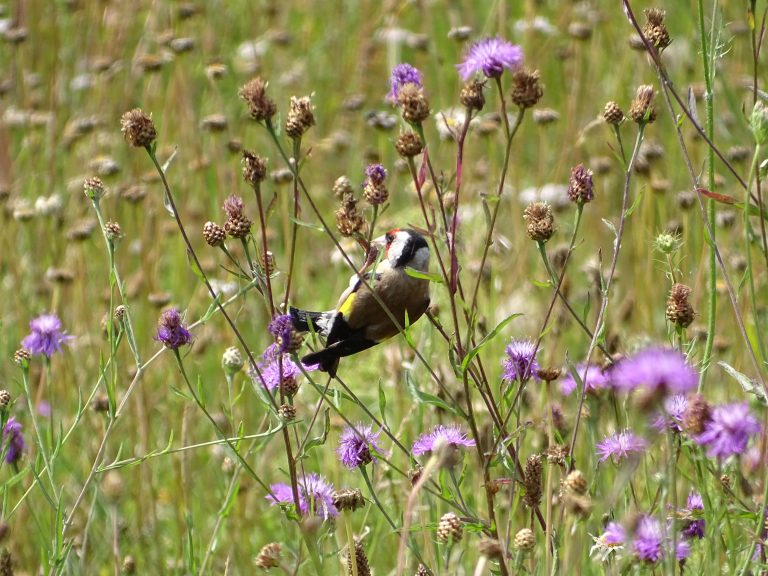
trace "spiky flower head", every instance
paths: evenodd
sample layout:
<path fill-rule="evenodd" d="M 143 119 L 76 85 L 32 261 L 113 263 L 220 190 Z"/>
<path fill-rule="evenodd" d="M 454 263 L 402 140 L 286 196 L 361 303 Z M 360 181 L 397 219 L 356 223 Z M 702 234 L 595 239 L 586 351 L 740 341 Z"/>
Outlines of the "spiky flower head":
<path fill-rule="evenodd" d="M 681 531 L 684 538 L 689 539 L 700 539 L 704 537 L 706 526 L 706 520 L 700 517 L 704 507 L 703 500 L 701 494 L 692 489 L 687 498 L 686 506 L 683 510 L 683 516 L 693 517 L 693 519 L 689 519 L 684 525 Z"/>
<path fill-rule="evenodd" d="M 83 186 L 85 195 L 89 198 L 95 201 L 103 197 L 106 191 L 103 183 L 101 179 L 94 176 L 94 177 L 85 178 Z"/>
<path fill-rule="evenodd" d="M 622 123 L 625 117 L 623 112 L 619 105 L 614 101 L 610 101 L 605 104 L 603 112 L 603 117 L 606 123 L 616 126 Z"/>
<path fill-rule="evenodd" d="M 669 395 L 664 399 L 661 411 L 652 423 L 653 427 L 660 431 L 669 429 L 675 432 L 681 432 L 683 428 L 684 417 L 688 406 L 688 399 L 686 395 L 681 394 Z"/>
<path fill-rule="evenodd" d="M 18 365 L 23 367 L 27 366 L 31 358 L 31 352 L 23 347 L 18 349 L 14 352 L 13 359 L 14 363 Z"/>
<path fill-rule="evenodd" d="M 642 389 L 652 393 L 664 394 L 685 394 L 694 390 L 698 384 L 698 374 L 687 362 L 685 357 L 679 352 L 673 349 L 657 347 L 650 347 L 620 362 L 612 369 L 611 374 L 613 385 L 617 388 L 624 391 L 632 391 Z"/>
<path fill-rule="evenodd" d="M 334 506 L 340 511 L 354 511 L 365 506 L 365 500 L 362 493 L 359 489 L 343 489 L 335 491 L 333 499 Z"/>
<path fill-rule="evenodd" d="M 657 562 L 663 557 L 664 549 L 664 534 L 660 522 L 655 518 L 648 516 L 643 516 L 639 521 L 633 535 L 632 548 L 633 552 L 637 558 L 643 561 L 653 563 Z"/>
<path fill-rule="evenodd" d="M 490 78 L 499 78 L 505 69 L 515 71 L 522 65 L 523 53 L 520 47 L 500 38 L 487 38 L 474 43 L 467 50 L 461 63 L 456 66 L 464 82 L 468 80 L 476 73 L 481 73 Z"/>
<path fill-rule="evenodd" d="M 267 160 L 248 150 L 243 150 L 242 155 L 242 172 L 244 181 L 250 185 L 255 189 L 266 178 L 267 170 Z"/>
<path fill-rule="evenodd" d="M 123 234 L 121 227 L 118 222 L 110 220 L 104 226 L 104 233 L 106 237 L 109 241 L 113 243 L 122 238 Z"/>
<path fill-rule="evenodd" d="M 418 124 L 429 118 L 430 108 L 428 100 L 421 86 L 411 83 L 407 83 L 400 87 L 397 98 L 397 104 L 402 110 L 403 119 L 413 124 Z"/>
<path fill-rule="evenodd" d="M 680 235 L 664 232 L 659 234 L 658 234 L 654 240 L 654 248 L 659 252 L 665 255 L 671 255 L 679 249 L 681 245 Z"/>
<path fill-rule="evenodd" d="M 266 91 L 268 83 L 259 77 L 251 80 L 240 89 L 239 95 L 247 104 L 251 118 L 257 121 L 263 121 L 271 119 L 277 111 L 277 107 L 274 101 L 266 95 Z"/>
<path fill-rule="evenodd" d="M 15 464 L 20 459 L 25 448 L 25 444 L 22 432 L 22 425 L 14 417 L 10 417 L 3 428 L 3 438 L 2 449 L 5 454 L 4 458 L 6 463 L 11 464 Z"/>
<path fill-rule="evenodd" d="M 5 410 L 9 406 L 12 399 L 11 394 L 7 390 L 3 389 L 4 390 L 0 390 L 0 410 Z"/>
<path fill-rule="evenodd" d="M 593 172 L 582 164 L 580 164 L 572 168 L 567 191 L 569 199 L 573 202 L 582 204 L 591 202 L 594 196 Z"/>
<path fill-rule="evenodd" d="M 302 516 L 311 514 L 326 520 L 339 514 L 333 502 L 334 488 L 324 477 L 316 473 L 309 473 L 298 480 L 299 505 Z M 289 505 L 294 503 L 293 495 L 291 486 L 283 483 L 277 483 L 270 486 L 271 494 L 266 497 L 273 505 L 285 504 Z"/>
<path fill-rule="evenodd" d="M 707 447 L 707 456 L 723 460 L 733 455 L 743 453 L 751 437 L 759 433 L 761 429 L 760 423 L 752 414 L 747 403 L 733 403 L 713 407 L 710 419 L 706 424 L 702 433 L 694 437 L 695 442 Z"/>
<path fill-rule="evenodd" d="M 390 79 L 390 90 L 387 97 L 391 102 L 397 102 L 401 88 L 407 84 L 412 84 L 418 87 L 423 87 L 423 78 L 422 74 L 418 69 L 411 65 L 406 63 L 402 63 L 395 66 L 392 71 Z"/>
<path fill-rule="evenodd" d="M 239 372 L 243 369 L 245 363 L 243 357 L 238 348 L 233 346 L 226 349 L 223 354 L 221 362 L 223 370 L 227 375 L 231 376 Z"/>
<path fill-rule="evenodd" d="M 442 542 L 447 542 L 451 539 L 454 543 L 461 541 L 463 534 L 463 528 L 462 523 L 458 516 L 452 512 L 448 512 L 442 516 L 438 524 L 436 532 L 437 539 Z"/>
<path fill-rule="evenodd" d="M 374 206 L 383 204 L 388 198 L 388 190 L 385 183 L 387 172 L 383 165 L 379 164 L 371 164 L 366 167 L 365 172 L 366 177 L 363 189 L 363 193 L 368 203 Z"/>
<path fill-rule="evenodd" d="M 41 354 L 49 358 L 55 353 L 60 351 L 65 343 L 73 338 L 63 331 L 61 321 L 56 314 L 42 314 L 29 322 L 30 333 L 22 339 L 21 344 L 24 350 L 32 354 L 39 355 Z"/>
<path fill-rule="evenodd" d="M 503 375 L 505 379 L 511 382 L 515 381 L 524 382 L 532 376 L 538 381 L 537 373 L 540 367 L 535 357 L 536 347 L 534 343 L 529 340 L 517 339 L 513 339 L 506 348 L 506 356 L 502 363 L 503 369 Z"/>
<path fill-rule="evenodd" d="M 551 238 L 555 231 L 554 222 L 554 215 L 551 207 L 547 202 L 537 201 L 528 205 L 525 209 L 523 215 L 526 225 L 526 230 L 529 238 L 537 242 L 546 242 Z"/>
<path fill-rule="evenodd" d="M 646 22 L 643 28 L 643 33 L 652 45 L 658 50 L 664 50 L 671 42 L 670 35 L 664 23 L 665 10 L 657 8 L 650 8 L 645 10 Z"/>
<path fill-rule="evenodd" d="M 299 98 L 291 96 L 289 111 L 286 118 L 286 134 L 293 139 L 298 139 L 311 127 L 315 125 L 315 120 L 313 111 L 313 107 L 310 96 L 306 96 Z"/>
<path fill-rule="evenodd" d="M 357 207 L 358 202 L 352 193 L 345 192 L 341 200 L 339 208 L 335 212 L 337 227 L 342 236 L 348 237 L 364 233 L 367 229 L 367 223 L 364 216 Z"/>
<path fill-rule="evenodd" d="M 255 565 L 260 568 L 266 570 L 272 568 L 280 567 L 280 557 L 282 550 L 282 545 L 277 542 L 273 542 L 266 545 L 261 549 L 255 561 Z"/>
<path fill-rule="evenodd" d="M 655 91 L 652 85 L 642 85 L 637 88 L 635 97 L 631 103 L 629 111 L 629 117 L 635 122 L 641 125 L 648 124 L 654 122 L 656 118 L 656 113 L 654 103 Z"/>
<path fill-rule="evenodd" d="M 705 398 L 699 394 L 693 394 L 688 399 L 687 406 L 683 415 L 683 427 L 689 434 L 701 434 L 704 430 L 711 417 L 711 409 L 709 404 Z"/>
<path fill-rule="evenodd" d="M 251 220 L 244 214 L 244 204 L 242 198 L 232 193 L 225 201 L 222 208 L 227 215 L 227 220 L 224 227 L 225 231 L 233 238 L 245 238 L 250 232 L 252 224 Z"/>
<path fill-rule="evenodd" d="M 413 445 L 412 450 L 413 455 L 417 456 L 434 451 L 437 448 L 442 444 L 446 444 L 455 448 L 475 446 L 475 441 L 467 436 L 467 433 L 462 430 L 460 426 L 456 425 L 447 426 L 437 425 L 429 432 L 420 436 Z"/>
<path fill-rule="evenodd" d="M 157 136 L 156 130 L 151 117 L 140 109 L 138 108 L 125 112 L 121 118 L 121 130 L 125 139 L 131 146 L 138 147 L 150 147 L 155 140 Z"/>
<path fill-rule="evenodd" d="M 536 540 L 532 530 L 527 528 L 523 528 L 516 533 L 513 542 L 514 548 L 522 552 L 528 552 L 534 548 Z"/>
<path fill-rule="evenodd" d="M 223 245 L 226 238 L 226 232 L 224 228 L 212 221 L 207 221 L 203 227 L 203 236 L 207 244 L 213 247 L 217 247 Z"/>
<path fill-rule="evenodd" d="M 275 315 L 268 326 L 268 331 L 274 336 L 278 354 L 295 352 L 301 345 L 302 339 L 295 329 L 290 314 L 283 315 Z"/>
<path fill-rule="evenodd" d="M 265 386 L 271 392 L 275 390 L 279 387 L 288 392 L 297 390 L 296 379 L 301 373 L 300 369 L 289 356 L 278 352 L 278 344 L 270 344 L 262 355 L 262 361 L 258 365 L 258 370 L 249 370 L 248 374 L 257 386 Z M 290 396 L 294 394 L 286 394 Z"/>
<path fill-rule="evenodd" d="M 409 131 L 401 132 L 395 143 L 395 147 L 399 155 L 405 158 L 411 158 L 420 154 L 423 150 L 423 145 L 420 137 L 415 132 Z"/>
<path fill-rule="evenodd" d="M 600 457 L 600 462 L 603 462 L 609 458 L 618 461 L 625 459 L 634 454 L 643 452 L 647 448 L 648 444 L 644 439 L 637 436 L 629 430 L 625 430 L 608 436 L 596 444 L 597 453 Z"/>
<path fill-rule="evenodd" d="M 602 561 L 608 560 L 611 554 L 622 550 L 627 540 L 627 535 L 626 530 L 623 525 L 617 522 L 609 522 L 606 527 L 604 532 L 598 537 L 593 536 L 594 544 L 590 551 L 590 556 L 596 553 Z"/>
<path fill-rule="evenodd" d="M 540 82 L 540 74 L 538 70 L 532 71 L 524 69 L 519 69 L 512 74 L 512 86 L 510 98 L 513 103 L 522 109 L 530 108 L 536 105 L 543 95 L 543 89 Z"/>
<path fill-rule="evenodd" d="M 587 493 L 588 487 L 587 479 L 581 471 L 577 470 L 572 470 L 565 479 L 564 484 L 566 491 L 580 495 L 584 495 Z"/>
<path fill-rule="evenodd" d="M 693 321 L 695 317 L 695 311 L 689 300 L 692 289 L 684 284 L 676 283 L 672 287 L 667 301 L 666 312 L 666 317 L 671 323 L 683 328 L 687 328 Z"/>
<path fill-rule="evenodd" d="M 481 111 L 485 105 L 485 98 L 483 90 L 486 82 L 475 78 L 464 84 L 460 93 L 460 101 L 462 105 L 470 111 Z"/>
<path fill-rule="evenodd" d="M 184 325 L 182 317 L 177 308 L 170 308 L 162 313 L 159 320 L 155 339 L 161 342 L 168 348 L 172 350 L 176 350 L 182 346 L 191 343 L 192 339 L 191 334 Z"/>
<path fill-rule="evenodd" d="M 349 426 L 345 427 L 340 437 L 337 453 L 339 459 L 342 464 L 349 469 L 354 469 L 375 461 L 375 454 L 382 452 L 382 449 L 377 443 L 380 432 L 373 432 L 371 426 L 358 423 L 354 428 Z"/>
<path fill-rule="evenodd" d="M 600 391 L 610 387 L 611 383 L 610 375 L 600 367 L 594 364 L 590 364 L 589 367 L 581 363 L 576 366 L 576 371 L 583 384 L 586 380 L 586 392 L 594 394 Z M 560 390 L 563 395 L 569 395 L 580 386 L 579 385 L 573 375 L 569 372 L 559 383 Z"/>

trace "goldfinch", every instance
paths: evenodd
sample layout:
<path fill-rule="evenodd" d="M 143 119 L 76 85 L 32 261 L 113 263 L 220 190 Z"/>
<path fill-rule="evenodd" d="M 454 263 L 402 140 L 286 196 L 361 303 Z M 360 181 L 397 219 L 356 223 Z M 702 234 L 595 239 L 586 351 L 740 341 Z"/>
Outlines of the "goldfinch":
<path fill-rule="evenodd" d="M 384 246 L 384 256 L 367 271 L 361 273 L 366 283 L 356 274 L 350 278 L 349 286 L 340 297 L 336 310 L 324 312 L 310 312 L 291 307 L 289 311 L 294 327 L 301 332 L 313 331 L 326 338 L 325 348 L 308 354 L 301 359 L 304 365 L 319 365 L 321 370 L 335 376 L 339 359 L 367 349 L 398 333 L 399 329 L 375 297 L 374 292 L 402 328 L 407 320 L 411 324 L 423 315 L 429 305 L 429 281 L 409 275 L 406 270 L 410 268 L 427 274 L 429 266 L 429 248 L 424 236 L 411 229 L 393 229 L 374 242 Z"/>

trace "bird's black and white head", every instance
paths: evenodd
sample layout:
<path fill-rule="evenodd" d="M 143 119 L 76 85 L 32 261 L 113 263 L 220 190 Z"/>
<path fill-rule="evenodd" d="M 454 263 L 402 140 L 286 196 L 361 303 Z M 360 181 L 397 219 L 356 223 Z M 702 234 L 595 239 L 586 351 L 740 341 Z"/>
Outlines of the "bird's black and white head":
<path fill-rule="evenodd" d="M 423 272 L 427 272 L 429 265 L 429 248 L 426 239 L 419 233 L 411 229 L 398 229 L 389 230 L 381 239 L 385 245 L 385 257 L 392 268 L 397 268 L 410 267 Z"/>

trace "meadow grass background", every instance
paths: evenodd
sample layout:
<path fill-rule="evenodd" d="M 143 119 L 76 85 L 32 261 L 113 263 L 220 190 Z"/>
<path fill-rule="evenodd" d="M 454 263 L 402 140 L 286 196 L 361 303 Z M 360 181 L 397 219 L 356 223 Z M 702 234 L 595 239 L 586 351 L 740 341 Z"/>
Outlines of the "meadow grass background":
<path fill-rule="evenodd" d="M 2 465 L 2 517 L 10 529 L 2 543 L 12 554 L 17 573 L 116 574 L 129 569 L 124 558 L 133 556 L 139 574 L 253 574 L 255 557 L 266 542 L 282 542 L 291 573 L 313 573 L 298 526 L 265 500 L 265 493 L 218 445 L 185 450 L 192 473 L 187 505 L 182 505 L 180 452 L 163 454 L 97 474 L 65 532 L 62 525 L 94 463 L 109 417 L 89 408 L 90 400 L 105 393 L 99 370 L 110 354 L 102 319 L 110 313 L 109 262 L 98 227 L 84 240 L 74 240 L 72 231 L 96 220 L 82 187 L 83 178 L 99 174 L 110 192 L 101 202 L 105 218 L 119 222 L 125 235 L 115 253 L 143 360 L 163 348 L 153 337 L 160 310 L 172 303 L 192 322 L 210 307 L 210 297 L 190 267 L 181 236 L 164 208 L 161 184 L 144 151 L 130 148 L 120 135 L 119 116 L 135 106 L 153 114 L 161 163 L 176 151 L 167 176 L 193 244 L 210 278 L 232 283 L 221 252 L 206 246 L 200 233 L 205 220 L 223 221 L 222 202 L 231 193 L 242 195 L 252 219 L 256 220 L 254 195 L 241 177 L 241 146 L 268 157 L 270 172 L 286 169 L 264 129 L 250 120 L 237 90 L 255 74 L 265 78 L 284 118 L 290 96 L 312 94 L 317 122 L 301 142 L 310 153 L 301 174 L 327 222 L 334 222 L 333 181 L 345 174 L 357 186 L 369 161 L 380 161 L 389 171 L 390 204 L 376 230 L 423 222 L 409 174 L 400 167 L 393 142 L 399 131 L 372 128 L 366 118 L 375 110 L 398 116 L 385 99 L 391 67 L 405 61 L 421 69 L 433 112 L 457 106 L 461 82 L 455 68 L 467 44 L 448 32 L 468 25 L 472 39 L 498 34 L 524 47 L 526 65 L 540 71 L 545 95 L 537 107 L 557 111 L 557 121 L 537 124 L 529 112 L 513 144 L 509 172 L 487 268 L 477 270 L 486 228 L 482 200 L 496 192 L 505 143 L 499 129 L 467 139 L 460 230 L 462 277 L 469 283 L 482 272 L 478 320 L 487 332 L 512 313 L 523 313 L 482 351 L 489 382 L 499 384 L 504 348 L 510 338 L 536 338 L 552 293 L 534 243 L 524 234 L 522 190 L 567 182 L 571 167 L 581 162 L 595 171 L 595 201 L 588 205 L 563 288 L 591 328 L 600 302 L 595 265 L 608 266 L 614 235 L 600 219 L 619 220 L 623 173 L 612 132 L 599 118 L 606 100 L 616 100 L 626 110 L 638 84 L 659 84 L 645 53 L 630 48 L 631 28 L 617 2 L 352 2 L 111 2 L 30 0 L 0 4 L 6 40 L 0 44 L 0 274 L 0 385 L 13 395 L 12 413 L 23 425 L 28 448 L 17 469 Z M 648 342 L 673 342 L 664 312 L 670 281 L 652 240 L 663 230 L 680 231 L 679 280 L 692 287 L 697 319 L 688 332 L 693 364 L 701 360 L 706 329 L 708 250 L 699 207 L 681 208 L 678 192 L 692 191 L 670 117 L 658 99 L 658 120 L 646 129 L 646 142 L 657 146 L 644 171 L 634 173 L 630 192 L 637 205 L 629 220 L 608 313 L 606 340 L 617 353 L 629 353 Z M 190 405 L 189 446 L 218 438 L 207 419 L 180 393 L 184 385 L 171 354 L 165 352 L 148 367 L 111 434 L 100 467 L 180 446 L 182 412 Z M 341 363 L 340 377 L 407 447 L 433 424 L 456 422 L 456 416 L 413 398 L 405 374 L 425 393 L 439 391 L 400 337 Z M 588 557 L 606 518 L 623 517 L 631 508 L 623 468 L 598 464 L 593 444 L 612 429 L 610 402 L 589 398 L 575 456 L 589 483 L 593 507 L 589 517 L 563 520 L 560 535 L 561 572 L 602 573 L 618 569 Z M 714 142 L 722 150 L 754 145 L 746 118 L 751 108 L 751 51 L 745 2 L 705 1 L 706 26 L 717 38 Z M 221 365 L 222 352 L 237 342 L 219 314 L 194 330 L 194 344 L 184 352 L 185 368 L 231 433 L 258 434 L 277 424 L 243 372 L 235 378 L 232 401 Z M 723 505 L 721 543 L 697 542 L 685 571 L 710 573 L 739 563 L 754 523 L 748 505 L 762 493 L 762 474 L 742 477 L 738 463 L 720 469 L 712 462 L 705 480 L 717 491 L 719 473 L 729 473 L 738 496 Z M 38 356 L 31 361 L 30 384 L 51 407 L 51 417 L 40 417 L 45 442 L 55 453 L 53 471 L 43 473 L 15 353 L 31 319 L 46 310 L 58 313 L 72 340 L 47 368 Z M 351 274 L 325 232 L 300 227 L 291 302 L 307 309 L 331 309 Z M 662 56 L 677 90 L 701 96 L 703 81 L 697 1 L 680 0 L 663 5 L 673 43 Z M 449 506 L 424 494 L 412 529 L 439 574 L 471 573 L 478 560 L 476 533 L 449 550 L 434 542 L 434 526 Z M 540 365 L 557 367 L 583 360 L 590 341 L 558 303 L 538 356 Z M 755 333 L 743 271 L 743 220 L 731 208 L 718 206 L 717 240 L 737 289 L 748 330 Z M 398 540 L 374 504 L 352 515 L 376 574 L 394 573 Z M 279 271 L 287 266 L 293 199 L 290 178 L 264 182 L 265 197 L 273 203 L 267 230 Z M 724 361 L 755 379 L 719 275 L 714 361 Z M 342 468 L 333 453 L 343 421 L 330 410 L 330 434 L 301 460 L 305 470 L 323 473 L 336 487 L 365 487 L 359 473 Z M 252 290 L 229 308 L 255 356 L 271 342 L 262 298 Z M 241 452 L 265 482 L 287 482 L 284 447 L 279 435 L 243 444 Z M 526 397 L 518 430 L 521 458 L 547 448 L 542 391 L 534 385 Z M 446 344 L 426 319 L 411 330 L 419 349 L 459 397 L 463 393 L 450 368 Z M 396 519 L 401 515 L 411 482 L 383 462 L 368 468 L 381 499 Z M 661 441 L 634 474 L 644 511 L 652 505 L 668 453 Z M 507 486 L 497 499 L 500 537 L 508 542 L 531 518 Z M 424 124 L 431 158 L 451 187 L 456 143 L 438 138 L 435 117 Z M 721 366 L 711 365 L 703 389 L 710 401 L 750 399 Z M 465 499 L 484 518 L 485 502 L 474 450 L 468 450 L 460 476 Z M 120 399 L 136 371 L 124 339 L 107 372 Z M 334 526 L 312 527 L 324 550 L 326 574 L 342 571 Z M 316 391 L 305 384 L 296 399 L 302 436 L 320 398 Z M 685 120 L 682 128 L 696 172 L 703 171 L 707 147 Z M 550 251 L 571 237 L 574 208 L 566 203 L 557 213 L 557 233 L 547 246 Z M 758 247 L 752 252 L 760 313 L 765 322 L 766 270 Z M 744 192 L 719 162 L 715 191 L 742 199 Z M 544 574 L 545 540 L 537 528 L 537 546 L 524 568 Z M 443 324 L 450 331 L 445 288 L 436 284 L 432 296 Z M 678 473 L 678 492 L 684 499 L 695 473 L 685 462 Z M 369 421 L 354 401 L 336 399 L 351 421 Z M 574 419 L 578 396 L 556 397 L 567 422 Z M 412 467 L 406 455 L 392 450 L 392 461 L 401 471 Z M 497 93 L 488 89 L 485 113 L 498 111 Z M 315 214 L 302 202 L 300 219 L 317 225 Z M 309 436 L 323 434 L 323 407 Z M 750 156 L 732 165 L 746 178 Z M 221 130 L 211 130 L 211 114 L 227 121 Z M 491 474 L 495 479 L 513 476 L 500 464 Z M 286 274 L 277 274 L 272 283 L 281 295 Z M 636 127 L 625 125 L 625 145 L 631 145 Z M 632 2 L 637 16 L 652 3 Z M 446 475 L 443 495 L 454 497 Z M 26 40 L 11 41 L 23 26 Z M 663 573 L 664 566 L 634 570 Z M 233 425 L 226 422 L 233 401 Z"/>

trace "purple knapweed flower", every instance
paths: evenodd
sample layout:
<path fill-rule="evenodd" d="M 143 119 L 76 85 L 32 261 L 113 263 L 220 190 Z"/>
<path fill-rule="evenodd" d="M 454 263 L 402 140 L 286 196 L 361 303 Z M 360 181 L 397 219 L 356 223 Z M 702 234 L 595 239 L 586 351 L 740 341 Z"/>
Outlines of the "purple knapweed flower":
<path fill-rule="evenodd" d="M 503 371 L 503 377 L 507 380 L 511 382 L 516 380 L 522 382 L 528 379 L 532 376 L 537 380 L 539 380 L 537 373 L 540 367 L 535 357 L 536 348 L 534 343 L 529 340 L 513 339 L 506 348 L 506 358 L 502 361 Z"/>
<path fill-rule="evenodd" d="M 600 457 L 599 461 L 603 462 L 609 458 L 611 458 L 616 461 L 629 457 L 632 453 L 638 453 L 644 451 L 648 445 L 647 441 L 628 430 L 625 430 L 620 432 L 606 437 L 596 445 L 597 453 Z"/>
<path fill-rule="evenodd" d="M 625 391 L 644 389 L 651 392 L 657 392 L 673 394 L 686 394 L 695 390 L 698 383 L 698 374 L 686 361 L 685 357 L 677 350 L 654 347 L 643 350 L 632 357 L 619 362 L 612 370 L 612 380 L 615 387 Z"/>
<path fill-rule="evenodd" d="M 168 348 L 172 350 L 176 350 L 182 346 L 190 343 L 192 339 L 191 334 L 183 324 L 180 312 L 174 307 L 163 312 L 159 320 L 155 339 L 161 342 Z"/>
<path fill-rule="evenodd" d="M 660 523 L 657 519 L 649 516 L 644 516 L 639 522 L 633 536 L 632 549 L 637 558 L 643 561 L 654 563 L 658 561 L 663 557 L 664 551 L 664 532 Z"/>
<path fill-rule="evenodd" d="M 691 549 L 689 542 L 681 540 L 677 542 L 675 553 L 675 558 L 679 561 L 687 559 L 690 555 Z"/>
<path fill-rule="evenodd" d="M 345 427 L 340 437 L 337 454 L 342 464 L 349 469 L 353 469 L 359 467 L 364 466 L 372 461 L 376 461 L 375 454 L 383 451 L 377 442 L 380 431 L 374 433 L 371 426 L 360 423 L 353 428 L 349 426 Z"/>
<path fill-rule="evenodd" d="M 467 50 L 461 63 L 456 66 L 463 80 L 466 81 L 476 73 L 481 72 L 488 78 L 499 78 L 505 69 L 515 71 L 522 65 L 523 55 L 521 47 L 500 38 L 495 38 L 487 38 L 474 43 Z"/>
<path fill-rule="evenodd" d="M 395 66 L 392 71 L 390 79 L 390 91 L 387 97 L 391 101 L 396 102 L 401 88 L 406 84 L 414 84 L 419 87 L 423 87 L 422 80 L 422 74 L 418 69 L 407 63 L 402 63 Z"/>
<path fill-rule="evenodd" d="M 316 473 L 311 473 L 298 480 L 299 505 L 302 515 L 312 514 L 326 520 L 330 517 L 335 517 L 338 513 L 333 503 L 334 487 L 322 476 Z M 294 500 L 291 486 L 284 483 L 278 483 L 270 486 L 271 494 L 266 497 L 273 505 L 282 504 L 293 504 Z"/>
<path fill-rule="evenodd" d="M 475 446 L 475 441 L 467 436 L 467 434 L 457 425 L 446 426 L 438 425 L 429 432 L 420 436 L 413 445 L 412 449 L 412 453 L 416 456 L 431 452 L 442 443 L 455 447 L 463 446 L 468 447 Z"/>
<path fill-rule="evenodd" d="M 387 171 L 382 164 L 371 164 L 366 167 L 365 171 L 366 179 L 370 181 L 373 185 L 379 185 L 383 183 L 387 176 Z"/>
<path fill-rule="evenodd" d="M 606 561 L 612 553 L 622 550 L 625 544 L 627 537 L 625 528 L 619 522 L 609 522 L 605 530 L 599 537 L 592 536 L 594 543 L 590 551 L 590 556 L 596 553 L 602 561 Z"/>
<path fill-rule="evenodd" d="M 5 461 L 10 464 L 16 463 L 21 457 L 25 447 L 25 444 L 22 433 L 22 427 L 21 423 L 17 422 L 14 417 L 10 417 L 3 428 L 3 448 L 5 451 Z"/>
<path fill-rule="evenodd" d="M 761 427 L 758 421 L 751 413 L 747 403 L 734 403 L 714 407 L 711 412 L 711 418 L 705 425 L 704 431 L 693 439 L 698 443 L 707 447 L 707 456 L 714 457 L 722 460 L 732 455 L 742 453 L 745 449 L 750 438 L 760 432 Z"/>
<path fill-rule="evenodd" d="M 62 331 L 62 323 L 58 316 L 54 314 L 43 314 L 30 321 L 29 326 L 31 332 L 21 340 L 21 346 L 33 354 L 42 354 L 49 358 L 55 353 L 61 350 L 64 343 L 73 338 Z"/>
<path fill-rule="evenodd" d="M 668 428 L 676 432 L 681 432 L 684 415 L 688 405 L 687 396 L 678 394 L 666 397 L 663 402 L 663 411 L 659 413 L 652 423 L 653 427 L 660 431 L 662 431 Z"/>
<path fill-rule="evenodd" d="M 292 347 L 293 323 L 290 315 L 275 315 L 268 326 L 268 330 L 275 338 L 278 353 L 284 353 Z"/>
<path fill-rule="evenodd" d="M 609 374 L 596 365 L 591 365 L 586 369 L 584 364 L 580 363 L 576 368 L 577 373 L 583 381 L 587 377 L 586 388 L 586 393 L 594 393 L 602 389 L 608 388 L 611 382 Z M 577 387 L 577 383 L 573 375 L 569 373 L 559 383 L 560 390 L 563 395 L 570 395 Z"/>
<path fill-rule="evenodd" d="M 703 538 L 705 533 L 706 521 L 700 518 L 688 521 L 683 527 L 681 532 L 684 538 L 690 539 L 695 538 Z M 684 512 L 690 514 L 696 511 L 702 511 L 704 507 L 701 494 L 693 489 L 689 494 Z"/>

